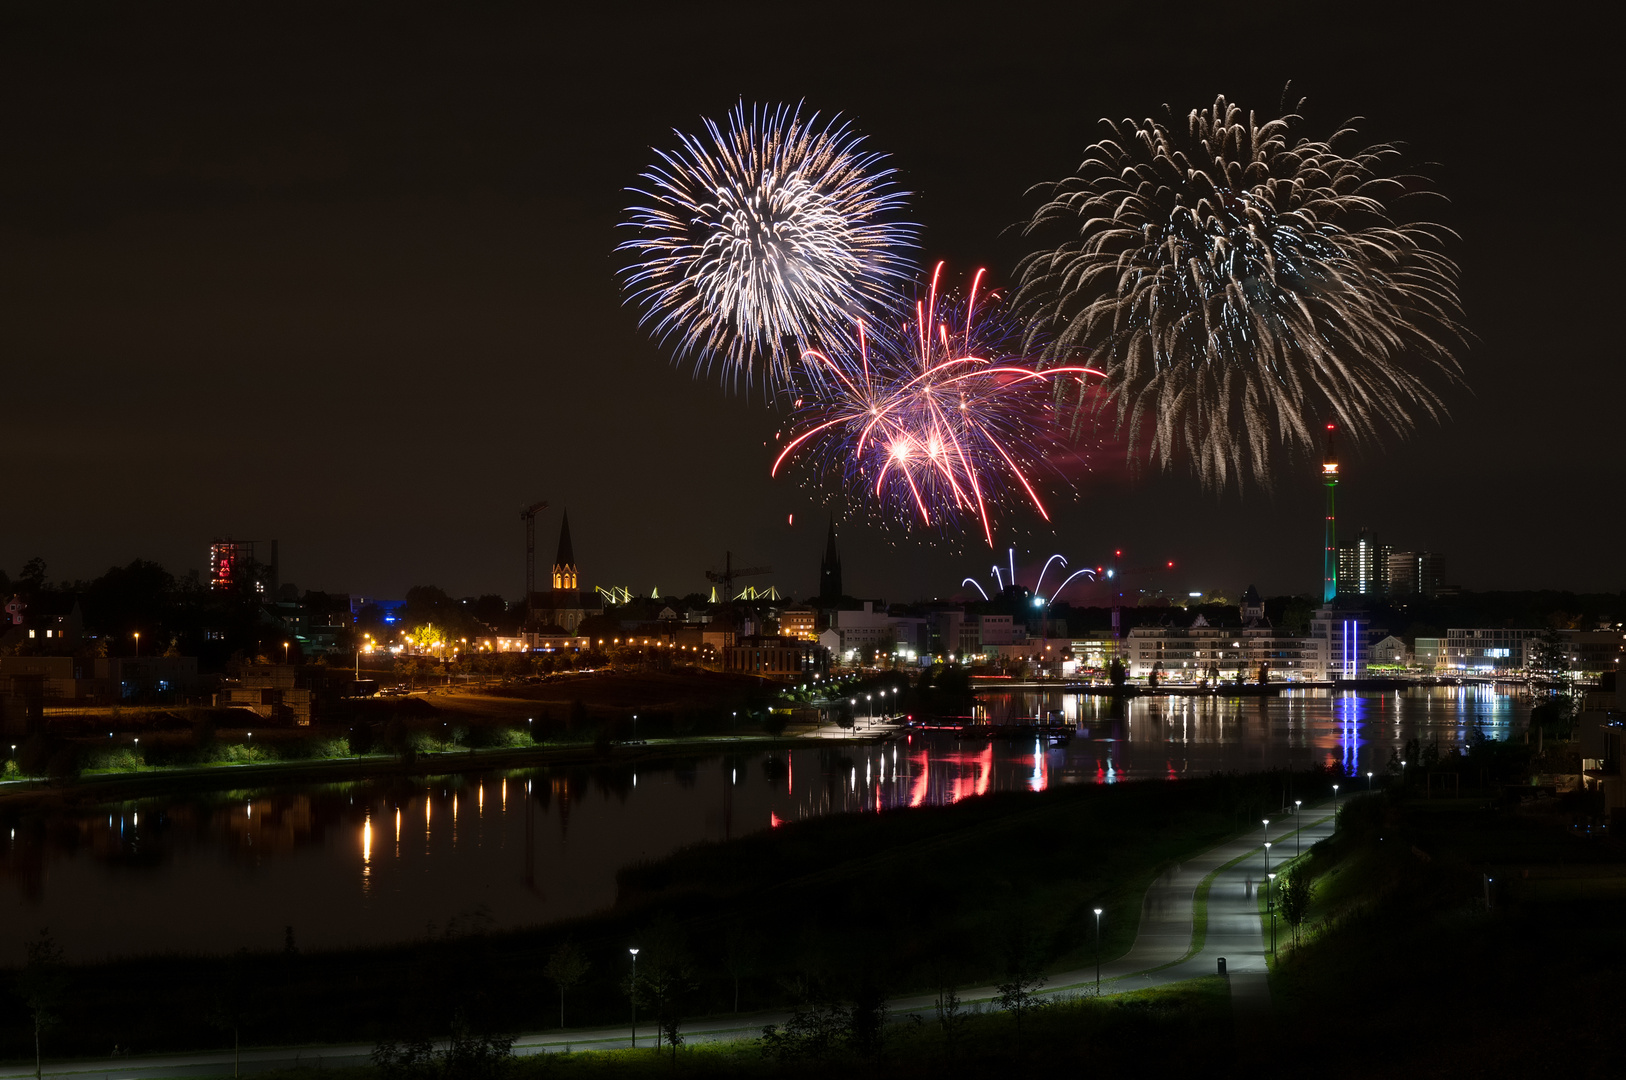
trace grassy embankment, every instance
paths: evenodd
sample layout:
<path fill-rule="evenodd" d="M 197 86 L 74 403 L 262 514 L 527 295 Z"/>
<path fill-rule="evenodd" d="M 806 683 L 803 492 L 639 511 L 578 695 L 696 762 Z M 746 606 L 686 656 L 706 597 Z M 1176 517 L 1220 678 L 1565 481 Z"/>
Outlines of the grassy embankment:
<path fill-rule="evenodd" d="M 140 1052 L 230 1045 L 209 1022 L 217 1001 L 230 1001 L 242 1012 L 244 1039 L 259 1044 L 366 1041 L 409 1032 L 444 1032 L 459 1010 L 484 1028 L 514 1031 L 556 1027 L 558 998 L 542 972 L 549 956 L 566 939 L 577 942 L 592 962 L 587 977 L 567 998 L 570 1024 L 619 1023 L 625 1010 L 626 948 L 655 933 L 677 941 L 692 963 L 694 986 L 683 1001 L 686 1016 L 732 1012 L 737 968 L 742 1011 L 787 1005 L 796 984 L 835 1000 L 865 983 L 889 995 L 995 982 L 1022 955 L 1041 958 L 1051 971 L 1081 968 L 1094 960 L 1091 906 L 1105 906 L 1103 955 L 1120 956 L 1133 941 L 1143 891 L 1161 867 L 1220 841 L 1231 827 L 1226 779 L 1065 788 L 971 799 L 951 807 L 816 819 L 725 844 L 703 845 L 622 873 L 620 901 L 601 916 L 533 930 L 432 940 L 379 949 L 227 958 L 169 956 L 91 965 L 72 971 L 73 991 L 46 1046 L 51 1055 L 102 1055 L 116 1044 Z M 0 1019 L 0 1053 L 15 1059 L 29 1051 L 31 1034 L 20 1011 Z"/>
<path fill-rule="evenodd" d="M 1159 1074 L 1224 1075 L 1231 1050 L 1232 1028 L 1228 988 L 1222 978 L 1209 977 L 1170 988 L 1142 991 L 1101 1000 L 1075 999 L 1050 1005 L 1025 1017 L 1019 1030 L 1012 1016 L 988 1010 L 968 1011 L 949 1029 L 932 1017 L 890 1024 L 878 1052 L 860 1054 L 840 1051 L 780 1061 L 756 1039 L 682 1046 L 674 1055 L 670 1047 L 541 1055 L 516 1059 L 505 1072 L 506 1080 L 576 1080 L 635 1080 L 642 1077 L 731 1077 L 790 1076 L 939 1080 L 996 1075 L 1047 1076 L 1112 1075 L 1145 1071 L 1150 1058 Z M 380 1080 L 381 1073 L 367 1067 L 324 1071 L 325 1080 Z M 261 1080 L 305 1080 L 309 1072 L 268 1072 Z"/>
<path fill-rule="evenodd" d="M 304 728 L 273 725 L 240 710 L 193 708 L 111 710 L 102 715 L 53 715 L 53 734 L 26 742 L 0 769 L 0 778 L 35 782 L 0 788 L 0 798 L 10 802 L 60 798 L 64 792 L 101 799 L 150 788 L 333 779 L 384 771 L 445 769 L 448 755 L 481 765 L 553 763 L 604 755 L 613 744 L 633 739 L 665 747 L 739 739 L 770 740 L 783 731 L 798 732 L 796 702 L 778 695 L 780 689 L 751 676 L 695 672 L 606 672 L 552 677 L 540 684 L 340 702 L 330 707 L 323 722 Z"/>
<path fill-rule="evenodd" d="M 1600 1075 L 1613 1048 L 1613 1035 L 1625 997 L 1617 975 L 1626 959 L 1626 926 L 1619 898 L 1626 893 L 1626 845 L 1483 797 L 1423 800 L 1381 795 L 1352 799 L 1341 812 L 1339 832 L 1304 856 L 1304 868 L 1315 880 L 1307 929 L 1296 948 L 1285 925 L 1278 921 L 1279 956 L 1271 977 L 1279 1027 L 1289 1036 L 1283 1054 L 1309 1053 L 1353 1020 L 1361 1031 L 1381 1032 L 1368 1060 L 1318 1060 L 1317 1072 L 1337 1076 L 1365 1073 L 1380 1058 L 1417 1075 L 1525 1075 L 1559 1070 L 1567 1075 Z"/>

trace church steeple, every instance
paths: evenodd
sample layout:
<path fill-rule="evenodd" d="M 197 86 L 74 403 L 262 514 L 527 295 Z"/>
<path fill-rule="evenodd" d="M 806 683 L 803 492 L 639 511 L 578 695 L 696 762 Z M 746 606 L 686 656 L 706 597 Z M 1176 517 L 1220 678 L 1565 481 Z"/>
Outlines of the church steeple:
<path fill-rule="evenodd" d="M 559 545 L 552 571 L 552 588 L 557 591 L 565 590 L 574 591 L 578 589 L 578 575 L 571 540 L 568 521 L 568 510 L 563 515 Z"/>
<path fill-rule="evenodd" d="M 833 515 L 830 519 L 826 551 L 820 566 L 819 599 L 821 603 L 830 604 L 838 603 L 844 594 L 842 579 L 841 562 L 836 543 Z"/>

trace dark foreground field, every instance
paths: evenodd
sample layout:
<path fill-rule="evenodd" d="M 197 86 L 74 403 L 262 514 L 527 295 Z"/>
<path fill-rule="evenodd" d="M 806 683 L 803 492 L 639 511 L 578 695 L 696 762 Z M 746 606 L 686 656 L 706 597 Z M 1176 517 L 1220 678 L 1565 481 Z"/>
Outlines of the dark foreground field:
<path fill-rule="evenodd" d="M 46 1033 L 47 1054 L 68 1056 L 230 1046 L 227 1020 L 235 1019 L 247 1044 L 361 1041 L 449 1030 L 457 1014 L 481 1029 L 512 1032 L 559 1027 L 559 995 L 543 970 L 562 942 L 573 941 L 589 965 L 566 999 L 568 1026 L 624 1022 L 629 945 L 665 949 L 686 971 L 680 1011 L 687 1016 L 724 1013 L 747 1010 L 786 1005 L 802 992 L 838 1000 L 861 992 L 894 994 L 990 981 L 1015 961 L 1065 969 L 1093 958 L 1091 906 L 1105 906 L 1103 952 L 1120 955 L 1133 939 L 1141 893 L 1162 864 L 1207 847 L 1230 831 L 1238 784 L 1215 780 L 1081 787 L 974 798 L 951 807 L 820 818 L 726 844 L 704 845 L 622 873 L 620 901 L 610 912 L 578 922 L 498 935 L 467 932 L 375 950 L 143 958 L 71 969 L 56 1024 Z M 0 1011 L 0 1055 L 13 1060 L 32 1055 L 32 1032 L 22 1008 Z M 1254 784 L 1245 795 L 1267 797 L 1266 785 Z"/>
<path fill-rule="evenodd" d="M 625 1022 L 627 946 L 665 953 L 681 1018 L 741 1009 L 799 1008 L 805 1024 L 794 1038 L 535 1058 L 402 1061 L 340 1080 L 527 1080 L 530 1076 L 983 1076 L 998 1069 L 1019 1076 L 1173 1072 L 1236 1075 L 1274 1069 L 1325 1077 L 1614 1075 L 1626 945 L 1626 860 L 1617 842 L 1485 796 L 1444 802 L 1377 795 L 1348 801 L 1336 836 L 1305 855 L 1313 895 L 1299 945 L 1284 925 L 1268 1011 L 1233 1012 L 1229 985 L 1219 977 L 1118 998 L 1063 1001 L 1021 1016 L 985 1009 L 946 1024 L 930 1015 L 874 1026 L 882 996 L 1001 981 L 1036 956 L 1052 971 L 1086 965 L 1093 956 L 1088 910 L 1106 907 L 1104 955 L 1119 956 L 1133 939 L 1139 894 L 1162 863 L 1220 840 L 1237 814 L 1274 799 L 1279 777 L 1149 783 L 975 799 L 938 810 L 821 819 L 724 845 L 705 846 L 623 873 L 621 903 L 596 919 L 515 934 L 462 936 L 364 952 L 138 960 L 67 971 L 59 1023 L 45 1033 L 49 1056 L 229 1047 L 234 1021 L 247 1044 L 392 1040 L 463 1032 L 497 1034 L 558 1026 L 559 992 L 544 972 L 561 943 L 574 942 L 589 966 L 565 999 L 570 1027 Z M 32 1047 L 24 1009 L 5 1012 L 5 1057 L 21 1060 Z"/>

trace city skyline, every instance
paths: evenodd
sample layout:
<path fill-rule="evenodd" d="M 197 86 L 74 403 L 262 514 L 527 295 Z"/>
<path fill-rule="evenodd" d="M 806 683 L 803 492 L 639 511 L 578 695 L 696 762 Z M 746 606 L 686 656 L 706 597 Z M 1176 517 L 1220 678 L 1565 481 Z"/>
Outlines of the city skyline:
<path fill-rule="evenodd" d="M 1407 550 L 1445 551 L 1461 588 L 1620 589 L 1611 536 L 1620 501 L 1597 486 L 1622 377 L 1608 356 L 1599 234 L 1550 228 L 1551 218 L 1590 219 L 1575 184 L 1509 204 L 1503 132 L 1510 123 L 1564 142 L 1587 131 L 1596 73 L 1540 38 L 1414 11 L 1376 64 L 1306 63 L 1306 46 L 1356 61 L 1389 23 L 1359 21 L 1329 44 L 1314 16 L 1283 29 L 1270 7 L 1240 15 L 1231 32 L 1274 42 L 1245 73 L 1195 36 L 1164 41 L 1172 59 L 1149 84 L 1131 50 L 1106 50 L 1083 72 L 1063 68 L 1066 34 L 1030 36 L 1019 19 L 962 79 L 944 79 L 886 45 L 918 32 L 946 49 L 960 32 L 879 14 L 855 42 L 831 25 L 779 36 L 802 64 L 743 51 L 726 71 L 688 64 L 657 41 L 676 15 L 651 8 L 641 36 L 508 14 L 444 29 L 339 15 L 314 39 L 267 17 L 197 10 L 179 26 L 118 12 L 92 31 L 42 13 L 12 17 L 4 114 L 20 154 L 0 219 L 11 257 L 0 299 L 16 413 L 2 569 L 43 555 L 53 578 L 89 578 L 137 556 L 205 574 L 208 541 L 222 535 L 281 539 L 284 578 L 305 587 L 394 596 L 424 582 L 461 594 L 522 592 L 520 508 L 546 498 L 545 534 L 571 509 L 585 583 L 695 592 L 726 551 L 776 569 L 775 585 L 810 592 L 832 503 L 769 472 L 774 415 L 760 401 L 692 378 L 640 332 L 615 280 L 615 221 L 652 145 L 737 101 L 796 101 L 853 117 L 921 199 L 925 259 L 989 268 L 993 284 L 1012 284 L 1028 185 L 1072 168 L 1100 118 L 1204 104 L 1217 92 L 1268 113 L 1289 81 L 1318 128 L 1360 115 L 1372 137 L 1400 139 L 1446 195 L 1474 343 L 1464 353 L 1467 388 L 1448 393 L 1449 420 L 1373 450 L 1341 446 L 1340 538 L 1366 525 Z M 1095 562 L 1117 548 L 1144 562 L 1174 559 L 1184 589 L 1309 593 L 1317 588 L 1321 493 L 1313 460 L 1278 472 L 1274 489 L 1205 493 L 1189 473 L 1130 475 L 1109 450 L 1078 480 L 1079 496 L 1050 495 L 1054 526 L 1017 512 L 991 548 L 971 532 L 954 543 L 838 513 L 849 593 L 893 597 L 948 595 L 1007 549 Z M 1571 267 L 1557 325 L 1512 269 L 1541 262 Z M 595 70 L 598 47 L 562 57 L 554 38 L 616 44 L 626 62 L 614 75 Z M 1136 20 L 1104 15 L 1069 27 L 1106 40 Z M 975 131 L 974 151 L 943 146 L 943 125 Z M 918 87 L 937 96 L 943 122 L 920 122 Z M 1494 112 L 1479 100 L 1484 85 L 1500 87 Z M 1392 74 L 1416 69 L 1425 92 Z"/>

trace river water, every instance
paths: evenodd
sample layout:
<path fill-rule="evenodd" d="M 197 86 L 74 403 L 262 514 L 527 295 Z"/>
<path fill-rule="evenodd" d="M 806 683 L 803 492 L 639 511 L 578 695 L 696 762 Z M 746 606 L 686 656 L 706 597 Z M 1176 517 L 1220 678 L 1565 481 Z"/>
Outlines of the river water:
<path fill-rule="evenodd" d="M 47 924 L 73 960 L 156 953 L 283 948 L 289 928 L 301 949 L 379 944 L 474 930 L 532 925 L 600 910 L 616 901 L 616 870 L 700 842 L 727 839 L 810 816 L 945 804 L 991 792 L 1336 763 L 1358 777 L 1383 770 L 1391 751 L 1413 738 L 1448 749 L 1463 745 L 1477 727 L 1491 738 L 1522 737 L 1529 706 L 1487 686 L 1364 694 L 1305 691 L 1258 699 L 1134 698 L 1116 713 L 1109 699 L 1024 691 L 979 696 L 979 712 L 996 721 L 1061 712 L 1076 734 L 1065 747 L 1048 747 L 1031 740 L 969 741 L 944 733 L 919 733 L 881 745 L 831 743 L 769 754 L 707 755 L 656 764 L 488 771 L 146 798 L 104 807 L 0 812 L 0 964 L 19 963 L 23 939 Z"/>

